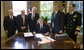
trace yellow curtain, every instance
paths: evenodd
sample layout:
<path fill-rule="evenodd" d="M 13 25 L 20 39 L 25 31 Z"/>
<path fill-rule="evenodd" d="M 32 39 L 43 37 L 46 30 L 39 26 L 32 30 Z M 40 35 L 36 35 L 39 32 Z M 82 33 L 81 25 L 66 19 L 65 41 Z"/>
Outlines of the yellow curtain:
<path fill-rule="evenodd" d="M 3 28 L 3 24 L 4 14 L 4 5 L 2 0 L 1 2 L 1 39 L 3 37 L 7 37 L 5 33 Z"/>
<path fill-rule="evenodd" d="M 4 16 L 8 15 L 8 10 L 11 9 L 12 9 L 12 1 L 3 1 L 3 5 L 4 11 Z"/>
<path fill-rule="evenodd" d="M 1 38 L 4 37 L 6 38 L 7 37 L 7 33 L 6 35 L 4 31 L 3 24 L 4 16 L 8 15 L 8 10 L 11 9 L 12 9 L 12 2 L 10 1 L 1 1 Z"/>
<path fill-rule="evenodd" d="M 41 14 L 40 13 L 40 1 L 31 1 L 31 9 L 33 7 L 37 7 L 37 13 Z"/>

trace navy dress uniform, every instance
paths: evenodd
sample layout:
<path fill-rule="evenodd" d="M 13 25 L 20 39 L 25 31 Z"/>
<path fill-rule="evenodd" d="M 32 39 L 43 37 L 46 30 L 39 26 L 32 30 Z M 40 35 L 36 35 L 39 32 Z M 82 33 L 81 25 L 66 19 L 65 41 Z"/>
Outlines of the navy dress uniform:
<path fill-rule="evenodd" d="M 81 23 L 81 13 L 80 13 L 76 11 L 72 12 L 74 13 L 70 13 L 70 12 L 66 14 L 65 20 L 66 32 L 67 33 L 68 33 L 71 38 L 76 42 L 76 41 L 77 37 L 76 39 L 77 35 L 75 35 L 75 32 L 79 32 L 80 31 Z"/>

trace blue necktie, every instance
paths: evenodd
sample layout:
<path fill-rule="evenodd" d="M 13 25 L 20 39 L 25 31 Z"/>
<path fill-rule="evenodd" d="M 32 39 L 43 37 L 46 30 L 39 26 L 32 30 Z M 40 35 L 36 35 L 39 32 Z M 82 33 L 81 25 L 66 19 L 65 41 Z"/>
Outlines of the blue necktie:
<path fill-rule="evenodd" d="M 52 22 L 52 28 L 54 28 L 54 22 Z M 54 17 L 55 19 L 56 13 L 55 11 L 53 19 Z"/>
<path fill-rule="evenodd" d="M 54 28 L 54 21 L 52 24 L 52 28 Z"/>
<path fill-rule="evenodd" d="M 40 26 L 40 33 L 43 33 L 43 26 Z"/>

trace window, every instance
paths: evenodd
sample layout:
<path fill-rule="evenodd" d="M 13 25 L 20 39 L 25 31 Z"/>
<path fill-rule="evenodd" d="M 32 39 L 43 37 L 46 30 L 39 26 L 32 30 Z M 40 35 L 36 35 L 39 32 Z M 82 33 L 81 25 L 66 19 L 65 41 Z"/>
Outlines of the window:
<path fill-rule="evenodd" d="M 69 1 L 69 3 L 74 3 L 76 5 L 75 9 L 78 10 L 83 9 L 83 1 Z"/>
<path fill-rule="evenodd" d="M 25 10 L 26 15 L 27 13 L 27 2 L 25 1 L 12 1 L 13 9 L 14 15 L 17 16 L 19 14 L 21 14 L 21 10 Z"/>
<path fill-rule="evenodd" d="M 83 1 L 69 1 L 69 5 L 70 3 L 74 3 L 76 5 L 76 9 L 75 7 L 76 11 L 78 11 L 82 14 L 81 21 L 82 25 L 81 23 L 81 32 L 83 32 Z"/>
<path fill-rule="evenodd" d="M 53 11 L 53 1 L 40 1 L 40 16 L 44 16 L 42 17 L 48 16 L 48 18 L 49 20 L 47 21 L 51 21 L 51 15 Z"/>

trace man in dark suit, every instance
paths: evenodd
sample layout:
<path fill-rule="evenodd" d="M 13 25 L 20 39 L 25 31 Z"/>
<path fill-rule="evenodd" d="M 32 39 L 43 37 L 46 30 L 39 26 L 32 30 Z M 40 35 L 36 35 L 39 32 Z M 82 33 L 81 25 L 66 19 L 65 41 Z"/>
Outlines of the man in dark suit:
<path fill-rule="evenodd" d="M 66 33 L 68 33 L 71 38 L 76 42 L 78 32 L 80 31 L 81 25 L 81 17 L 82 17 L 81 13 L 80 13 L 76 11 L 75 10 L 75 4 L 70 4 L 69 7 L 69 13 L 66 14 L 65 21 Z"/>
<path fill-rule="evenodd" d="M 7 33 L 7 37 L 9 38 L 15 34 L 16 30 L 16 22 L 15 24 L 16 20 L 15 21 L 16 17 L 14 15 L 13 17 L 13 12 L 14 11 L 10 10 L 8 11 L 9 15 L 4 17 L 4 22 L 3 22 L 5 33 Z"/>
<path fill-rule="evenodd" d="M 64 13 L 60 11 L 59 12 L 59 8 L 56 4 L 56 6 L 54 6 L 54 12 L 52 13 L 51 24 L 52 33 L 57 33 L 55 34 L 63 33 L 64 27 Z"/>
<path fill-rule="evenodd" d="M 36 7 L 33 7 L 32 9 L 32 13 L 30 13 L 28 14 L 29 20 L 29 26 L 30 32 L 34 32 L 37 24 L 37 20 L 39 19 L 39 15 L 40 14 L 36 13 Z"/>
<path fill-rule="evenodd" d="M 48 35 L 50 33 L 50 29 L 48 25 L 43 23 L 43 19 L 41 18 L 39 18 L 36 30 L 37 33 L 45 33 L 45 35 Z"/>
<path fill-rule="evenodd" d="M 18 32 L 28 32 L 28 24 L 29 20 L 28 22 L 29 19 L 27 15 L 25 15 L 25 10 L 22 10 L 20 15 L 17 15 L 17 19 L 16 23 L 17 21 L 17 26 Z"/>

